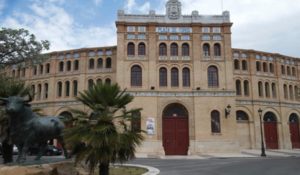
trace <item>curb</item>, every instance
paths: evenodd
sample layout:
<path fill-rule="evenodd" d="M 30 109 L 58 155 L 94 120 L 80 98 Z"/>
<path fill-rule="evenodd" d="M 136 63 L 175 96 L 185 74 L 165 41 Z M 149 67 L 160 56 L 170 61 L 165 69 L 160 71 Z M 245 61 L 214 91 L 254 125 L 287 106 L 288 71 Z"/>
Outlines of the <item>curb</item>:
<path fill-rule="evenodd" d="M 135 164 L 112 164 L 114 165 L 129 166 L 133 167 L 137 167 L 144 168 L 148 170 L 149 171 L 141 175 L 156 175 L 160 173 L 160 170 L 154 167 L 147 166 L 143 165 Z"/>

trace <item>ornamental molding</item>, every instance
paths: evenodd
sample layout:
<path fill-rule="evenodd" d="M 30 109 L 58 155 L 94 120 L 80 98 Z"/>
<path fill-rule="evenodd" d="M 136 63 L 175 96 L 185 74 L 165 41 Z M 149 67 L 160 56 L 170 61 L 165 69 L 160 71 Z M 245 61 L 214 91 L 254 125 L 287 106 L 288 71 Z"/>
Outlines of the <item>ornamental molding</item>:
<path fill-rule="evenodd" d="M 262 106 L 279 107 L 283 107 L 294 108 L 298 108 L 299 110 L 300 106 L 300 101 L 298 104 L 292 103 L 281 102 L 269 101 L 253 100 L 236 100 L 236 104 L 239 105 L 258 105 Z"/>
<path fill-rule="evenodd" d="M 128 91 L 129 94 L 136 97 L 235 97 L 235 91 L 202 91 L 184 92 L 159 92 L 145 91 L 141 92 L 133 91 Z"/>

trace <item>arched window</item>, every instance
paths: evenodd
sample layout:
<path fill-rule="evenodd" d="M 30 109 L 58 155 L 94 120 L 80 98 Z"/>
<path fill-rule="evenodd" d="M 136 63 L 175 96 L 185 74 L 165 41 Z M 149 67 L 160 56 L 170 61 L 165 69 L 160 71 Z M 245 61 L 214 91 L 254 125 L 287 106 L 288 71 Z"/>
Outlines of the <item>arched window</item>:
<path fill-rule="evenodd" d="M 62 72 L 64 71 L 64 62 L 62 60 L 59 64 L 59 71 Z"/>
<path fill-rule="evenodd" d="M 78 93 L 78 81 L 77 80 L 73 80 L 73 96 L 76 97 Z"/>
<path fill-rule="evenodd" d="M 16 75 L 15 70 L 13 70 L 12 73 L 12 77 L 15 77 Z M 33 69 L 33 75 L 35 75 L 34 71 L 35 72 Z"/>
<path fill-rule="evenodd" d="M 214 56 L 221 56 L 221 47 L 219 43 L 215 43 L 217 44 L 214 44 Z"/>
<path fill-rule="evenodd" d="M 178 45 L 176 43 L 172 43 L 171 46 L 171 56 L 178 56 Z"/>
<path fill-rule="evenodd" d="M 292 85 L 289 85 L 289 90 L 290 100 L 293 100 L 294 98 L 294 94 L 293 90 L 294 90 Z"/>
<path fill-rule="evenodd" d="M 94 69 L 94 59 L 90 59 L 89 62 L 89 69 Z"/>
<path fill-rule="evenodd" d="M 237 111 L 236 112 L 236 120 L 239 121 L 249 121 L 249 118 L 246 112 L 239 110 Z"/>
<path fill-rule="evenodd" d="M 136 65 L 134 65 L 133 67 L 132 65 L 131 72 L 131 86 L 142 86 L 142 68 L 140 66 Z"/>
<path fill-rule="evenodd" d="M 89 79 L 88 82 L 88 89 L 90 89 L 94 86 L 94 82 L 93 79 Z"/>
<path fill-rule="evenodd" d="M 50 73 L 50 63 L 47 63 L 46 66 L 46 73 Z"/>
<path fill-rule="evenodd" d="M 285 75 L 285 66 L 283 65 L 281 65 L 281 71 L 282 75 Z"/>
<path fill-rule="evenodd" d="M 295 100 L 298 100 L 298 87 L 296 85 L 294 88 Z"/>
<path fill-rule="evenodd" d="M 259 71 L 257 72 L 261 71 L 261 65 L 260 61 L 256 61 L 256 71 Z"/>
<path fill-rule="evenodd" d="M 74 68 L 75 72 L 77 70 L 79 70 L 79 60 L 75 60 L 74 63 Z"/>
<path fill-rule="evenodd" d="M 70 96 L 70 83 L 71 82 L 67 81 L 65 83 L 65 96 L 68 97 Z"/>
<path fill-rule="evenodd" d="M 96 80 L 97 85 L 102 84 L 102 78 L 101 80 L 100 78 Z"/>
<path fill-rule="evenodd" d="M 34 98 L 35 90 L 35 85 L 31 85 L 31 95 L 32 93 Z"/>
<path fill-rule="evenodd" d="M 97 63 L 97 68 L 103 68 L 103 59 L 102 58 L 98 58 Z"/>
<path fill-rule="evenodd" d="M 34 66 L 33 71 L 33 75 L 37 75 L 37 66 Z M 16 75 L 15 70 L 13 70 L 13 77 L 17 76 Z"/>
<path fill-rule="evenodd" d="M 220 115 L 219 111 L 214 110 L 214 111 L 211 112 L 211 132 L 214 133 L 219 133 L 221 132 L 220 119 Z"/>
<path fill-rule="evenodd" d="M 274 73 L 274 67 L 273 63 L 269 63 L 269 69 L 271 73 Z"/>
<path fill-rule="evenodd" d="M 210 56 L 210 45 L 207 43 L 206 42 L 203 46 L 203 55 L 206 56 Z"/>
<path fill-rule="evenodd" d="M 58 82 L 57 85 L 57 95 L 58 97 L 62 97 L 62 82 Z"/>
<path fill-rule="evenodd" d="M 190 69 L 188 68 L 183 68 L 182 73 L 182 75 L 183 87 L 190 87 Z"/>
<path fill-rule="evenodd" d="M 213 66 L 209 66 L 207 72 L 208 70 L 208 87 L 213 88 L 215 88 L 219 86 L 218 75 L 218 71 L 217 67 Z"/>
<path fill-rule="evenodd" d="M 248 67 L 247 62 L 248 61 L 244 60 L 242 62 L 242 70 L 248 70 Z"/>
<path fill-rule="evenodd" d="M 262 82 L 258 82 L 258 93 L 259 97 L 263 97 L 263 86 Z"/>
<path fill-rule="evenodd" d="M 190 55 L 189 51 L 190 53 L 189 49 L 189 45 L 187 43 L 183 43 L 185 44 L 182 44 L 182 56 L 189 56 Z"/>
<path fill-rule="evenodd" d="M 236 80 L 236 95 L 240 95 L 238 96 L 242 95 L 241 92 L 241 81 L 240 80 Z"/>
<path fill-rule="evenodd" d="M 239 70 L 240 68 L 240 63 L 238 59 L 235 59 L 234 62 L 234 68 L 235 70 Z"/>
<path fill-rule="evenodd" d="M 179 85 L 179 75 L 178 77 L 179 74 L 178 69 L 174 67 L 174 68 L 171 69 L 171 86 L 174 87 L 178 87 Z"/>
<path fill-rule="evenodd" d="M 138 48 L 138 55 L 141 56 L 145 56 L 146 54 L 146 47 L 144 43 L 139 43 Z"/>
<path fill-rule="evenodd" d="M 136 132 L 140 132 L 141 130 L 141 112 L 139 111 L 134 112 L 132 113 L 131 126 L 131 130 Z"/>
<path fill-rule="evenodd" d="M 44 86 L 44 93 L 43 97 L 44 99 L 48 99 L 48 95 L 49 87 L 48 83 L 45 83 Z"/>
<path fill-rule="evenodd" d="M 39 68 L 41 76 L 43 73 L 43 67 L 44 69 L 43 65 L 40 65 Z"/>
<path fill-rule="evenodd" d="M 112 61 L 110 57 L 109 56 L 106 60 L 106 68 L 111 68 L 112 66 Z"/>
<path fill-rule="evenodd" d="M 287 99 L 288 99 L 288 89 L 286 84 L 285 83 L 283 87 L 284 91 L 284 98 Z"/>
<path fill-rule="evenodd" d="M 167 47 L 165 43 L 161 43 L 159 46 L 159 56 L 167 56 Z"/>
<path fill-rule="evenodd" d="M 291 71 L 289 66 L 287 66 L 287 75 L 290 76 L 291 75 Z"/>
<path fill-rule="evenodd" d="M 42 85 L 40 84 L 38 84 L 37 91 L 37 100 L 40 100 L 41 98 L 42 89 Z"/>
<path fill-rule="evenodd" d="M 245 96 L 249 96 L 250 92 L 249 94 L 249 82 L 246 80 L 244 80 L 244 94 Z"/>
<path fill-rule="evenodd" d="M 135 47 L 134 43 L 130 42 L 129 44 L 128 42 L 127 49 L 127 55 L 130 56 L 134 56 L 135 54 Z"/>
<path fill-rule="evenodd" d="M 105 80 L 105 84 L 106 84 L 110 85 L 111 83 L 111 79 L 110 78 L 106 78 Z"/>
<path fill-rule="evenodd" d="M 268 72 L 267 63 L 265 62 L 263 62 L 263 72 Z"/>
<path fill-rule="evenodd" d="M 167 69 L 163 67 L 159 69 L 159 85 L 162 87 L 166 87 L 167 85 Z"/>
<path fill-rule="evenodd" d="M 71 61 L 67 61 L 67 71 L 71 71 Z"/>
<path fill-rule="evenodd" d="M 274 83 L 272 83 L 272 97 L 275 98 L 277 97 L 276 84 Z"/>
<path fill-rule="evenodd" d="M 297 123 L 298 125 L 299 121 L 299 118 L 297 114 L 296 113 L 292 113 L 289 118 L 289 122 L 292 123 Z"/>
<path fill-rule="evenodd" d="M 265 95 L 266 97 L 270 97 L 270 89 L 269 84 L 267 81 L 265 84 Z"/>
<path fill-rule="evenodd" d="M 22 68 L 22 77 L 25 77 L 26 69 L 27 68 Z"/>
<path fill-rule="evenodd" d="M 275 114 L 271 112 L 268 112 L 264 115 L 263 120 L 265 122 L 277 122 L 277 119 Z"/>
<path fill-rule="evenodd" d="M 292 76 L 296 76 L 296 71 L 295 67 L 292 67 Z"/>

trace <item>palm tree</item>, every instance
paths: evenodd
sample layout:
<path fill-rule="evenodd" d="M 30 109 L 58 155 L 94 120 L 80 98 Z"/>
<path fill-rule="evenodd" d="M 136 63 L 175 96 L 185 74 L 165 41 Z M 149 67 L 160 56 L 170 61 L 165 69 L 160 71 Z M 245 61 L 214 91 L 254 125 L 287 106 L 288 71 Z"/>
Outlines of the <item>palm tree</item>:
<path fill-rule="evenodd" d="M 130 123 L 135 119 L 134 114 L 142 109 L 135 109 L 127 110 L 126 105 L 133 101 L 133 96 L 129 95 L 125 90 L 121 91 L 119 85 L 98 84 L 81 93 L 76 99 L 83 103 L 85 105 L 92 111 L 91 115 L 84 111 L 74 109 L 70 110 L 75 114 L 74 127 L 66 129 L 65 134 L 66 142 L 70 145 L 81 145 L 80 149 L 78 149 L 75 158 L 75 164 L 84 160 L 88 166 L 91 174 L 92 174 L 98 165 L 99 170 L 99 175 L 109 175 L 109 164 L 117 161 L 122 163 L 135 157 L 136 147 L 140 145 L 143 139 L 141 131 L 130 127 Z"/>
<path fill-rule="evenodd" d="M 15 95 L 22 96 L 30 95 L 30 89 L 28 86 L 27 87 L 23 81 L 18 80 L 3 76 L 0 76 L 0 97 L 17 96 Z M 12 160 L 13 152 L 12 154 L 13 145 L 9 143 L 9 133 L 8 118 L 4 110 L 1 106 L 1 103 L 0 105 L 0 142 L 2 142 L 2 146 L 4 163 L 7 163 L 12 162 L 13 158 Z"/>

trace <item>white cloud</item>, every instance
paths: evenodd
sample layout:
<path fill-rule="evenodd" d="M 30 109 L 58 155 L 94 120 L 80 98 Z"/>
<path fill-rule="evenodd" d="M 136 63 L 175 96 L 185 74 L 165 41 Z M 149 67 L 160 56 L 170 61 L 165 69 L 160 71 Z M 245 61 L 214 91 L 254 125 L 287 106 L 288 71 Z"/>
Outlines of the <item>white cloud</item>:
<path fill-rule="evenodd" d="M 124 7 L 124 11 L 125 9 L 126 13 L 143 13 L 145 14 L 149 12 L 150 8 L 150 4 L 149 0 L 147 3 L 147 1 L 142 4 L 138 4 L 135 0 L 126 0 L 125 6 Z"/>
<path fill-rule="evenodd" d="M 38 39 L 43 40 L 49 40 L 51 44 L 51 51 L 55 51 L 68 49 L 72 49 L 86 47 L 104 46 L 111 45 L 116 45 L 116 35 L 115 37 L 116 30 L 113 21 L 110 26 L 96 27 L 89 27 L 83 26 L 77 23 L 70 14 L 69 14 L 61 7 L 56 3 L 50 3 L 54 0 L 49 0 L 42 3 L 34 3 L 30 5 L 31 13 L 29 11 L 28 13 L 16 12 L 11 16 L 7 18 L 3 21 L 3 25 L 8 27 L 17 28 L 26 28 L 32 33 L 36 35 Z"/>
<path fill-rule="evenodd" d="M 101 4 L 102 2 L 102 0 L 94 0 L 95 5 L 97 6 Z"/>
<path fill-rule="evenodd" d="M 231 15 L 231 21 L 233 22 L 232 33 L 232 43 L 233 47 L 239 48 L 252 49 L 270 52 L 277 52 L 283 54 L 300 57 L 299 49 L 296 47 L 300 45 L 300 40 L 296 39 L 300 37 L 300 26 L 299 22 L 300 16 L 300 0 L 286 0 L 282 1 L 266 0 L 223 0 L 223 9 L 222 6 L 222 0 L 181 0 L 182 6 L 182 14 L 190 14 L 194 10 L 198 10 L 200 15 L 203 14 L 221 14 L 222 10 L 229 10 Z M 157 6 L 154 9 L 160 13 L 165 13 L 165 4 L 167 0 L 165 0 Z"/>

